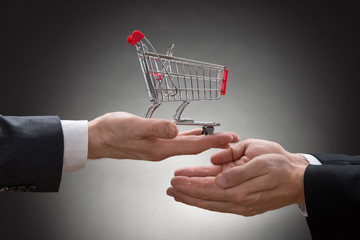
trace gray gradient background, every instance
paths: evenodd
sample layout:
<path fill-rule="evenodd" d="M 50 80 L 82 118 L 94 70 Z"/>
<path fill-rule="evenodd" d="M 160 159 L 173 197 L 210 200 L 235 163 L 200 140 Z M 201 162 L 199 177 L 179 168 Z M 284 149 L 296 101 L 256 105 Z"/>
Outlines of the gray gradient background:
<path fill-rule="evenodd" d="M 1 4 L 1 60 L 0 111 L 3 115 L 58 115 L 63 119 L 92 119 L 106 112 L 125 111 L 142 116 L 149 103 L 135 51 L 125 40 L 134 29 L 142 30 L 160 53 L 164 53 L 171 43 L 175 43 L 175 55 L 182 57 L 226 65 L 229 69 L 228 93 L 218 101 L 191 103 L 183 115 L 200 120 L 218 121 L 223 124 L 215 131 L 236 131 L 241 138 L 261 138 L 276 141 L 292 152 L 327 152 L 356 154 L 359 148 L 358 87 L 359 39 L 355 37 L 359 29 L 358 10 L 349 2 L 336 4 L 328 1 L 296 4 L 252 1 L 218 1 L 171 1 L 167 2 L 151 1 L 144 3 L 132 1 L 120 3 L 52 3 L 28 1 L 24 3 Z M 208 165 L 210 156 L 217 150 L 210 150 L 197 156 L 174 157 L 160 163 L 107 159 L 89 162 L 82 171 L 63 175 L 59 193 L 9 193 L 0 195 L 0 223 L 1 239 L 218 239 L 311 239 L 306 222 L 295 205 L 249 218 L 228 214 L 215 213 L 174 202 L 165 192 L 175 169 L 190 165 Z M 170 119 L 177 104 L 169 103 L 161 106 L 154 117 Z M 181 126 L 180 131 L 189 129 Z"/>

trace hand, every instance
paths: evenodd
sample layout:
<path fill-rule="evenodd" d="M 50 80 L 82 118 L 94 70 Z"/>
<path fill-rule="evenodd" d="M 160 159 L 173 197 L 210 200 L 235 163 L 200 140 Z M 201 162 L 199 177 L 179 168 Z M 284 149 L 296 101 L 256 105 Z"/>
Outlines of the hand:
<path fill-rule="evenodd" d="M 247 139 L 232 147 L 214 154 L 211 158 L 211 162 L 216 165 L 225 163 L 229 163 L 229 165 L 232 161 L 234 165 L 241 165 L 248 162 L 254 158 L 261 155 L 274 153 L 275 154 L 280 154 L 287 158 L 291 162 L 302 165 L 304 164 L 308 165 L 307 160 L 301 154 L 297 154 L 291 153 L 287 151 L 278 143 L 264 140 L 256 139 Z M 226 174 L 219 174 L 216 179 L 216 183 L 221 187 L 225 188 L 237 185 L 236 179 L 233 175 L 232 177 L 231 172 Z"/>
<path fill-rule="evenodd" d="M 276 153 L 281 154 L 291 159 L 295 162 L 300 161 L 306 161 L 303 156 L 299 155 L 295 155 L 288 152 L 284 149 L 277 143 L 264 140 L 252 139 L 248 139 L 241 142 L 236 145 L 221 151 L 211 156 L 211 162 L 215 165 L 211 166 L 191 167 L 182 168 L 176 171 L 174 175 L 182 173 L 186 176 L 193 176 L 197 175 L 206 177 L 209 172 L 210 176 L 220 174 L 217 178 L 222 180 L 219 182 L 219 186 L 224 188 L 233 186 L 238 184 L 234 181 L 235 179 L 231 177 L 229 180 L 229 185 L 226 185 L 226 179 L 221 179 L 226 177 L 228 174 L 221 174 L 222 172 L 235 166 L 240 166 L 248 162 L 255 157 L 263 154 L 272 153 Z M 304 159 L 297 159 L 302 158 Z"/>
<path fill-rule="evenodd" d="M 147 119 L 123 112 L 115 112 L 106 114 L 89 122 L 89 131 L 88 158 L 94 159 L 103 158 L 132 159 L 159 161 L 175 155 L 197 154 L 210 148 L 228 148 L 230 143 L 234 143 L 239 141 L 239 137 L 234 133 L 217 133 L 207 136 L 201 135 L 202 129 L 198 129 L 178 134 L 178 129 L 175 123 L 167 120 L 157 119 Z"/>
<path fill-rule="evenodd" d="M 171 182 L 172 186 L 167 191 L 168 195 L 174 197 L 175 200 L 187 204 L 214 211 L 239 214 L 245 216 L 251 216 L 275 209 L 295 203 L 305 203 L 304 196 L 303 181 L 304 173 L 308 163 L 301 155 L 288 153 L 279 144 L 261 140 L 247 140 L 231 148 L 231 150 L 224 150 L 212 156 L 211 161 L 215 163 L 225 162 L 222 164 L 210 166 L 189 167 L 177 170 L 174 177 Z M 277 151 L 277 154 L 268 154 L 272 151 Z M 292 156 L 291 160 L 284 155 Z M 226 181 L 220 180 L 222 177 Z"/>
<path fill-rule="evenodd" d="M 176 171 L 175 176 L 171 182 L 172 186 L 167 191 L 168 195 L 174 197 L 175 200 L 190 205 L 213 211 L 232 213 L 247 216 L 251 216 L 263 213 L 267 211 L 277 209 L 295 203 L 304 203 L 304 199 L 303 176 L 307 165 L 299 165 L 295 164 L 282 155 L 278 154 L 264 154 L 253 159 L 249 162 L 240 166 L 235 166 L 225 171 L 237 176 L 236 179 L 237 185 L 230 188 L 221 188 L 215 183 L 217 174 L 221 171 L 220 165 L 215 168 L 194 167 L 190 170 L 186 169 Z"/>
<path fill-rule="evenodd" d="M 240 160 L 238 163 L 245 163 L 249 161 L 254 157 L 259 156 L 263 154 L 275 153 L 283 155 L 293 162 L 302 164 L 306 160 L 302 155 L 298 154 L 291 153 L 287 151 L 278 143 L 259 139 L 247 139 L 228 149 L 219 152 L 215 154 L 211 157 L 211 162 L 215 165 L 233 161 Z"/>

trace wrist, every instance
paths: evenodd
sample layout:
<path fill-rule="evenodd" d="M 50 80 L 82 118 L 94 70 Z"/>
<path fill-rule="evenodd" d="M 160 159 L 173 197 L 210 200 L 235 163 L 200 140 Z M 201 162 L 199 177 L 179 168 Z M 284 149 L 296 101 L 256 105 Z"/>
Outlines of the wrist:
<path fill-rule="evenodd" d="M 294 174 L 296 179 L 297 189 L 297 194 L 295 203 L 300 204 L 305 204 L 305 200 L 304 185 L 304 175 L 308 164 L 306 165 L 297 165 L 297 168 Z"/>
<path fill-rule="evenodd" d="M 304 177 L 305 171 L 309 163 L 303 155 L 295 153 L 291 153 L 287 152 L 287 156 L 290 161 L 295 164 L 296 169 L 295 170 L 293 175 L 294 177 L 294 183 L 296 187 L 293 189 L 296 189 L 295 194 L 295 199 L 294 203 L 302 205 L 306 204 L 305 203 L 304 182 Z"/>
<path fill-rule="evenodd" d="M 100 139 L 99 141 L 98 127 L 98 123 L 95 118 L 95 120 L 90 121 L 88 125 L 88 158 L 91 159 L 96 159 L 101 158 L 101 157 L 97 150 L 96 151 L 98 144 L 99 146 Z"/>
<path fill-rule="evenodd" d="M 304 182 L 304 177 L 305 171 L 309 163 L 303 155 L 296 153 L 289 153 L 288 151 L 288 157 L 290 161 L 294 163 L 296 168 L 294 172 L 295 181 L 296 189 L 295 203 L 301 205 L 305 204 Z"/>
<path fill-rule="evenodd" d="M 309 164 L 309 163 L 306 158 L 302 155 L 298 153 L 288 153 L 288 157 L 293 163 L 301 165 L 308 166 Z"/>

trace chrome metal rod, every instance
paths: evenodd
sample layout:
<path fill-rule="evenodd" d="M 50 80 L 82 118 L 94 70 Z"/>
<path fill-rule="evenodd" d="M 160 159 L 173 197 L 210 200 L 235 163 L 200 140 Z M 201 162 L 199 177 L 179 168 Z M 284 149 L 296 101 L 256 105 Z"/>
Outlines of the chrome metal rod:
<path fill-rule="evenodd" d="M 144 113 L 144 118 L 151 118 L 154 112 L 161 104 L 161 102 L 156 102 L 156 101 L 152 103 L 148 108 L 145 114 Z"/>
<path fill-rule="evenodd" d="M 190 102 L 191 101 L 183 101 L 183 102 L 178 108 L 175 113 L 173 117 L 176 122 L 181 122 L 182 120 L 180 119 L 181 115 L 186 107 Z M 185 119 L 188 120 L 190 119 Z"/>
<path fill-rule="evenodd" d="M 140 65 L 141 65 L 144 71 L 144 75 L 146 84 L 148 89 L 149 97 L 150 95 L 150 100 L 157 99 L 157 94 L 154 89 L 153 82 L 152 84 L 151 78 L 149 72 L 149 67 L 147 62 L 146 61 L 145 55 L 145 51 L 143 43 L 139 43 L 140 47 L 143 57 L 143 62 L 140 61 Z"/>
<path fill-rule="evenodd" d="M 183 58 L 171 56 L 164 55 L 162 54 L 158 54 L 150 52 L 146 52 L 146 55 L 151 56 L 155 56 L 164 59 L 168 59 L 173 61 L 177 61 L 189 63 L 202 65 L 202 66 L 206 67 L 210 67 L 220 69 L 222 69 L 226 67 L 222 65 L 215 64 L 199 61 Z"/>
<path fill-rule="evenodd" d="M 175 91 L 176 92 L 171 94 L 167 92 L 168 90 L 169 89 L 163 90 L 169 94 L 171 96 L 175 96 L 177 94 L 178 90 L 175 83 L 174 82 L 171 76 L 161 59 L 159 55 L 154 48 L 150 42 L 146 37 L 144 37 L 144 41 L 145 39 L 146 41 L 152 49 L 154 51 L 155 55 L 158 59 L 162 66 L 169 78 L 172 83 L 175 90 Z"/>

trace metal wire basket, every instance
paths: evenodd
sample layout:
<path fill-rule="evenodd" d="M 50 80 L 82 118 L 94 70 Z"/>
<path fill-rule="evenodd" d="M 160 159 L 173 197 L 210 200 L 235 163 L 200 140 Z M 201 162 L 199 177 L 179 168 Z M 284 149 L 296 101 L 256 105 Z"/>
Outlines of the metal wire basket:
<path fill-rule="evenodd" d="M 144 117 L 150 118 L 156 109 L 160 106 L 162 102 L 169 102 L 180 101 L 182 102 L 173 116 L 176 124 L 181 125 L 189 125 L 202 126 L 204 135 L 213 134 L 214 126 L 219 126 L 221 123 L 199 121 L 195 121 L 191 119 L 182 119 L 180 116 L 190 101 L 211 100 L 215 100 L 219 99 L 221 95 L 225 95 L 228 75 L 228 70 L 225 66 L 203 62 L 173 56 L 174 44 L 169 47 L 166 55 L 158 54 L 148 39 L 139 31 L 134 31 L 128 38 L 128 42 L 132 45 L 136 47 L 138 57 L 145 81 L 149 98 L 152 103 L 146 112 Z"/>

